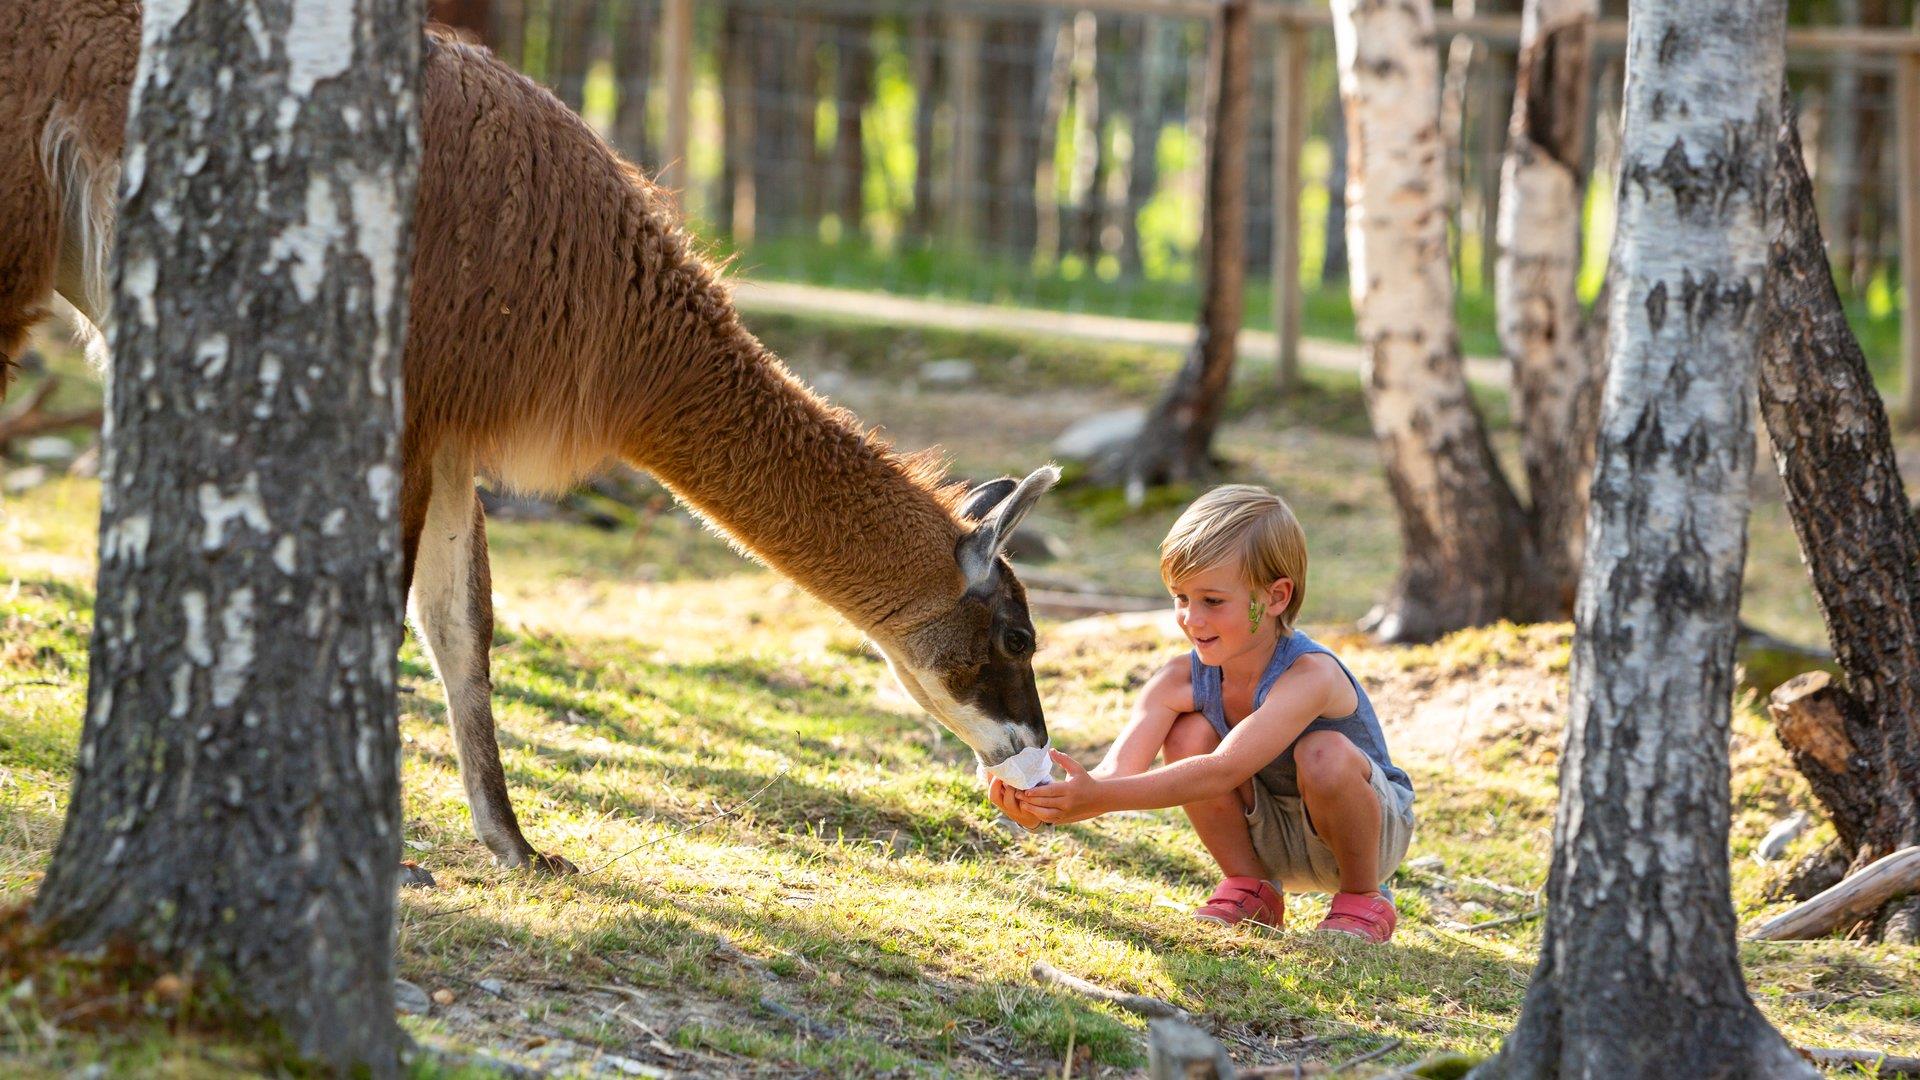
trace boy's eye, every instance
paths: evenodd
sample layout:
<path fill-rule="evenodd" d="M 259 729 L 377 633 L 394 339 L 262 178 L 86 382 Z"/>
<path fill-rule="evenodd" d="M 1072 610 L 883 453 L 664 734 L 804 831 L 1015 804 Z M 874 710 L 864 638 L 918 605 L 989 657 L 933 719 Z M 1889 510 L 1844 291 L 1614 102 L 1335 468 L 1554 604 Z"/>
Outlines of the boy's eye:
<path fill-rule="evenodd" d="M 1218 598 L 1206 598 L 1205 603 L 1210 607 L 1216 607 L 1223 602 L 1223 601 Z"/>

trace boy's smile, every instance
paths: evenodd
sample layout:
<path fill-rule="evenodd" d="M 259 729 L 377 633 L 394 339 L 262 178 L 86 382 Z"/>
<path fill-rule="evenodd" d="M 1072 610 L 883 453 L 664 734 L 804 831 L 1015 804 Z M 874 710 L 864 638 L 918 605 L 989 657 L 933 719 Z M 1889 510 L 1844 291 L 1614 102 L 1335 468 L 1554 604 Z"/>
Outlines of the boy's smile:
<path fill-rule="evenodd" d="M 1246 653 L 1271 647 L 1271 634 L 1266 632 L 1266 620 L 1282 611 L 1292 591 L 1292 582 L 1281 578 L 1274 587 L 1260 590 L 1260 598 L 1268 607 L 1257 630 L 1249 617 L 1255 591 L 1246 584 L 1242 570 L 1232 562 L 1213 565 L 1168 585 L 1174 601 L 1176 618 L 1183 632 L 1205 663 L 1216 668 Z"/>

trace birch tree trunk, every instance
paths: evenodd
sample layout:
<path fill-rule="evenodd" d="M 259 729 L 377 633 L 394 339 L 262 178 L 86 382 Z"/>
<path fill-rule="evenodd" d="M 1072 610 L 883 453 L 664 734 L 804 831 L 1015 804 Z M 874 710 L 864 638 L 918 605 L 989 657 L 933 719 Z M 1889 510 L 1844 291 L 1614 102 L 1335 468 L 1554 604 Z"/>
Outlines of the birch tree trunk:
<path fill-rule="evenodd" d="M 1749 998 L 1740 969 L 1728 880 L 1729 713 L 1754 440 L 1750 415 L 1759 302 L 1766 267 L 1765 199 L 1784 63 L 1784 0 L 1642 0 L 1630 17 L 1623 168 L 1611 300 L 1610 358 L 1574 647 L 1571 694 L 1541 956 L 1516 1031 L 1476 1077 L 1813 1077 L 1818 1074 L 1772 1029 Z"/>
<path fill-rule="evenodd" d="M 267 1014 L 300 1050 L 340 1072 L 396 1073 L 392 933 L 400 838 L 395 684 L 402 606 L 397 498 L 402 350 L 418 138 L 419 8 L 397 0 L 262 0 L 248 7 L 192 0 L 148 8 L 132 101 L 118 224 L 112 374 L 103 470 L 100 566 L 87 710 L 67 823 L 33 911 L 66 947 L 87 950 L 115 940 L 140 943 L 189 973 L 225 972 L 244 1006 Z M 288 46 L 260 51 L 261 36 Z"/>
<path fill-rule="evenodd" d="M 1769 217 L 1774 229 L 1768 278 L 1760 309 L 1759 397 L 1790 513 L 1847 687 L 1830 687 L 1835 708 L 1800 712 L 1801 724 L 1782 726 L 1780 734 L 1833 820 L 1849 861 L 1857 868 L 1902 847 L 1920 844 L 1920 538 L 1900 475 L 1886 412 L 1836 293 L 1794 124 L 1784 117 L 1778 133 Z M 1920 897 L 1888 904 L 1875 930 L 1911 943 L 1920 927 Z"/>
<path fill-rule="evenodd" d="M 1250 0 L 1229 0 L 1223 6 L 1219 25 L 1220 63 L 1213 138 L 1209 144 L 1203 247 L 1205 288 L 1196 341 L 1169 388 L 1150 413 L 1137 440 L 1114 462 L 1114 478 L 1124 482 L 1131 503 L 1139 504 L 1148 485 L 1202 480 L 1213 474 L 1212 443 L 1227 397 L 1243 313 L 1247 154 L 1245 133 L 1248 120 L 1253 29 Z"/>
<path fill-rule="evenodd" d="M 1559 594 L 1564 611 L 1572 610 L 1581 557 L 1592 446 L 1598 413 L 1598 367 L 1589 362 L 1579 334 L 1581 311 L 1575 290 L 1579 267 L 1582 181 L 1589 79 L 1589 30 L 1597 14 L 1597 0 L 1528 0 L 1524 7 L 1514 106 L 1502 171 L 1495 287 L 1500 339 L 1510 365 L 1529 499 L 1529 525 L 1541 575 Z"/>
<path fill-rule="evenodd" d="M 1468 389 L 1457 340 L 1447 246 L 1446 149 L 1441 135 L 1432 10 L 1429 0 L 1336 0 L 1333 10 L 1340 84 L 1350 143 L 1347 232 L 1355 322 L 1366 353 L 1364 377 L 1368 408 L 1397 507 L 1403 543 L 1403 568 L 1388 597 L 1368 616 L 1365 626 L 1386 641 L 1426 640 L 1456 628 L 1508 618 L 1530 622 L 1554 614 L 1553 597 L 1536 583 L 1520 505 L 1500 471 Z"/>

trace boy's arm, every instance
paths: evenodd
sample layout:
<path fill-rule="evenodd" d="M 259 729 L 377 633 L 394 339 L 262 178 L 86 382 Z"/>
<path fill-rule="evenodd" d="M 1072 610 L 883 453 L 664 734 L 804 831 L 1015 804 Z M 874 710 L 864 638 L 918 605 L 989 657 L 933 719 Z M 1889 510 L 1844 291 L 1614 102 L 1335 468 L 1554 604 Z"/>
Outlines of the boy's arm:
<path fill-rule="evenodd" d="M 1189 660 L 1183 656 L 1169 662 L 1149 678 L 1133 707 L 1129 721 L 1091 774 L 1098 778 L 1132 776 L 1148 770 L 1161 749 L 1174 722 L 1182 713 L 1193 711 Z"/>
<path fill-rule="evenodd" d="M 1263 704 L 1233 728 L 1215 751 L 1133 775 L 1099 778 L 1070 768 L 1067 780 L 1019 794 L 1022 803 L 1045 821 L 1076 821 L 1111 811 L 1155 809 L 1181 805 L 1223 795 L 1238 788 L 1290 746 L 1313 720 L 1322 715 L 1345 678 L 1336 662 L 1315 654 L 1301 659 L 1275 683 Z"/>

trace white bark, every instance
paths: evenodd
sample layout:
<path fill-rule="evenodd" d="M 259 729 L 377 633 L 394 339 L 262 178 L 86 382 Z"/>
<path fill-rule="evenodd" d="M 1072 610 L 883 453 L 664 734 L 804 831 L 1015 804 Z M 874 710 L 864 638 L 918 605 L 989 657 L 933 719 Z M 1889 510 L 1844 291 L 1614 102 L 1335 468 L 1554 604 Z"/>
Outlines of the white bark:
<path fill-rule="evenodd" d="M 1597 0 L 1526 0 L 1514 108 L 1502 171 L 1495 289 L 1501 343 L 1513 369 L 1516 414 L 1529 493 L 1532 533 L 1547 577 L 1561 584 L 1569 602 L 1581 555 L 1598 381 L 1579 333 L 1581 313 L 1575 290 L 1580 258 L 1581 164 L 1584 155 L 1589 58 L 1588 33 L 1597 12 Z"/>
<path fill-rule="evenodd" d="M 1728 725 L 1752 457 L 1753 360 L 1768 238 L 1763 222 L 1784 60 L 1784 0 L 1643 0 L 1631 16 L 1619 226 L 1612 287 L 1609 368 L 1577 625 L 1571 696 L 1542 955 L 1518 1029 L 1484 1076 L 1815 1076 L 1751 1004 L 1740 972 L 1728 880 Z"/>
<path fill-rule="evenodd" d="M 267 1014 L 296 1049 L 340 1073 L 397 1074 L 401 1037 L 392 1019 L 392 921 L 401 829 L 395 696 L 401 607 L 398 502 L 400 379 L 419 138 L 416 100 L 421 42 L 418 9 L 396 0 L 261 0 L 244 10 L 206 0 L 149 5 L 127 129 L 128 177 L 121 190 L 111 378 L 102 484 L 101 558 L 86 717 L 68 822 L 33 911 L 71 949 L 127 940 L 157 951 L 175 971 L 224 971 L 249 1014 Z"/>
<path fill-rule="evenodd" d="M 1379 635 L 1390 640 L 1430 637 L 1453 628 L 1505 616 L 1532 617 L 1517 503 L 1499 470 L 1470 397 L 1457 342 L 1447 240 L 1446 175 L 1430 0 L 1335 0 L 1332 12 L 1350 147 L 1347 228 L 1351 287 L 1358 333 L 1366 351 L 1365 378 L 1369 410 L 1399 511 L 1405 559 L 1401 580 L 1370 621 Z"/>

